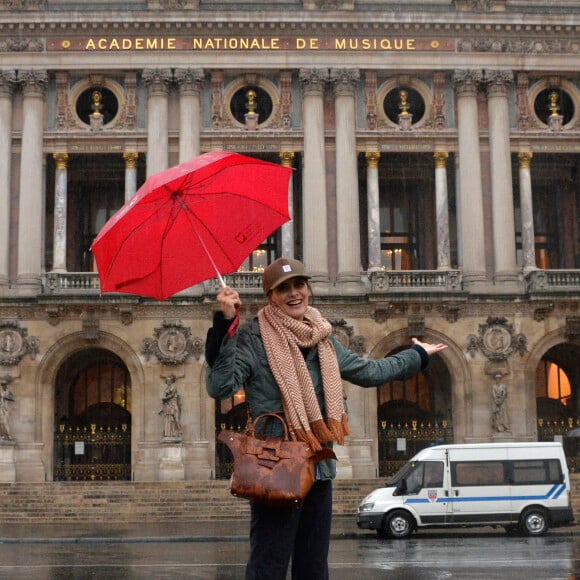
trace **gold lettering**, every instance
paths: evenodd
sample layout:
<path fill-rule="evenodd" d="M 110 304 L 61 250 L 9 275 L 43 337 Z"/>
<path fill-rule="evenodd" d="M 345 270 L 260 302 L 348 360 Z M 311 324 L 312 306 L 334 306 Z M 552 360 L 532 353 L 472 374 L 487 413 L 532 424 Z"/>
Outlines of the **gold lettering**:
<path fill-rule="evenodd" d="M 415 39 L 407 39 L 407 50 L 415 50 Z"/>
<path fill-rule="evenodd" d="M 193 41 L 193 48 L 196 49 L 201 49 L 203 48 L 202 44 L 202 40 L 198 38 L 194 38 Z"/>
<path fill-rule="evenodd" d="M 279 48 L 279 40 L 278 38 L 275 38 L 271 39 L 271 49 L 276 50 L 280 49 Z"/>
<path fill-rule="evenodd" d="M 384 50 L 390 50 L 392 49 L 390 41 L 387 39 L 382 39 L 381 42 L 381 49 Z"/>
<path fill-rule="evenodd" d="M 252 39 L 251 46 L 250 48 L 254 49 L 255 48 L 260 48 L 259 43 L 257 39 Z"/>
<path fill-rule="evenodd" d="M 394 40 L 395 50 L 402 50 L 403 48 L 403 43 L 402 39 L 396 39 Z"/>
<path fill-rule="evenodd" d="M 175 43 L 176 39 L 174 38 L 169 38 L 167 42 L 167 48 L 173 50 L 175 50 L 176 46 Z"/>
<path fill-rule="evenodd" d="M 107 47 L 106 43 L 106 39 L 103 38 L 98 40 L 98 48 L 102 50 L 106 49 Z"/>
<path fill-rule="evenodd" d="M 110 49 L 114 49 L 118 50 L 120 48 L 119 43 L 117 39 L 113 38 L 110 43 L 109 48 Z"/>
<path fill-rule="evenodd" d="M 215 47 L 212 39 L 207 39 L 205 46 L 205 48 L 211 49 L 215 49 L 217 47 Z"/>
<path fill-rule="evenodd" d="M 341 50 L 346 49 L 346 43 L 345 39 L 335 39 L 335 48 Z"/>
<path fill-rule="evenodd" d="M 92 50 L 96 49 L 95 43 L 93 39 L 91 39 L 93 38 L 89 39 L 85 47 L 85 50 L 91 49 Z"/>
<path fill-rule="evenodd" d="M 122 41 L 122 46 L 123 50 L 130 50 L 132 47 L 132 43 L 131 39 L 124 38 Z"/>
<path fill-rule="evenodd" d="M 244 38 L 240 39 L 240 48 L 243 49 L 248 49 L 249 47 L 249 39 L 247 38 Z"/>
<path fill-rule="evenodd" d="M 296 41 L 296 48 L 300 50 L 304 49 L 306 46 L 306 40 L 301 38 L 297 38 Z"/>
<path fill-rule="evenodd" d="M 370 40 L 368 39 L 363 39 L 362 42 L 362 48 L 366 50 L 370 49 Z"/>

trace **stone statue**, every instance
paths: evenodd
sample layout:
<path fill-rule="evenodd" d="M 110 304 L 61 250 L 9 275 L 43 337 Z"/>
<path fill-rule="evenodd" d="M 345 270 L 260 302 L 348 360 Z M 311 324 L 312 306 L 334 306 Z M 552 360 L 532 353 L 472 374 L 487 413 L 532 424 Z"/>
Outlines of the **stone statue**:
<path fill-rule="evenodd" d="M 493 403 L 492 412 L 492 427 L 497 432 L 505 432 L 510 430 L 510 425 L 506 402 L 507 396 L 507 388 L 505 384 L 501 382 L 502 374 L 498 373 L 494 375 L 495 382 L 492 387 L 492 399 Z"/>
<path fill-rule="evenodd" d="M 180 422 L 181 412 L 181 406 L 180 397 L 175 386 L 176 376 L 170 375 L 165 378 L 165 385 L 162 397 L 162 407 L 158 413 L 164 415 L 164 424 L 163 437 L 166 439 L 181 439 L 182 435 L 182 427 Z"/>
<path fill-rule="evenodd" d="M 10 410 L 9 407 L 9 403 L 15 400 L 13 393 L 8 389 L 8 385 L 12 378 L 7 376 L 0 379 L 1 390 L 0 391 L 0 439 L 5 440 L 13 440 L 10 434 L 9 421 Z"/>

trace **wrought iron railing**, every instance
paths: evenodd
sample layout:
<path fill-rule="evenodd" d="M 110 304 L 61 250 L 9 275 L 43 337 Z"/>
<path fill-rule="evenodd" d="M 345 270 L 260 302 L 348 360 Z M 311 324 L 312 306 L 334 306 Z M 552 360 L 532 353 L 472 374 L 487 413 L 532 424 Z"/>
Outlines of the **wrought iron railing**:
<path fill-rule="evenodd" d="M 569 470 L 573 473 L 580 473 L 580 418 L 575 419 L 570 417 L 563 419 L 550 419 L 538 418 L 537 424 L 538 428 L 538 441 L 545 441 L 550 442 L 556 440 L 561 440 L 563 445 Z"/>
<path fill-rule="evenodd" d="M 421 450 L 436 444 L 453 443 L 453 426 L 446 420 L 421 421 L 413 419 L 403 421 L 391 422 L 380 419 L 378 427 L 379 457 L 379 476 L 384 477 L 393 475 L 410 459 Z"/>
<path fill-rule="evenodd" d="M 94 424 L 79 426 L 72 426 L 60 424 L 54 436 L 54 481 L 127 480 L 131 480 L 131 433 L 130 426 L 126 424 L 112 427 L 98 426 Z"/>

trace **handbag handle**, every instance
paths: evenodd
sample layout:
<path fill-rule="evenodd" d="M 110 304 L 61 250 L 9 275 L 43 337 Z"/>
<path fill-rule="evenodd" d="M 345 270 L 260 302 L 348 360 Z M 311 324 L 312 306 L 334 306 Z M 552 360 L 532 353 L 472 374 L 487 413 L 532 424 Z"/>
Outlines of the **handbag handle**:
<path fill-rule="evenodd" d="M 271 417 L 278 419 L 282 423 L 284 430 L 284 440 L 289 440 L 288 429 L 287 423 L 282 416 L 276 413 L 264 413 L 259 415 L 256 419 L 252 421 L 249 427 L 249 431 L 252 436 L 256 436 L 255 432 L 257 423 L 263 418 L 266 418 L 266 420 L 262 428 L 260 436 L 263 436 L 267 425 L 267 418 Z"/>

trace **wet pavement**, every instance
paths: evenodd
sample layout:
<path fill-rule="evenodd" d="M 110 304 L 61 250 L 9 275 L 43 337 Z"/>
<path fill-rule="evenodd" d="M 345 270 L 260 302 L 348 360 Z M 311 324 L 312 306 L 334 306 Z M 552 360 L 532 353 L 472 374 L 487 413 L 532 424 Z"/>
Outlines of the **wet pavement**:
<path fill-rule="evenodd" d="M 18 580 L 31 579 L 49 580 L 68 579 L 131 580 L 139 578 L 169 580 L 189 578 L 208 580 L 242 580 L 249 547 L 247 538 L 249 523 L 247 519 L 166 524 L 106 524 L 102 523 L 44 525 L 20 524 L 0 524 L 0 579 Z M 539 538 L 508 537 L 502 528 L 476 528 L 421 531 L 407 540 L 379 540 L 374 532 L 357 529 L 355 516 L 334 518 L 329 562 L 331 580 L 349 580 L 353 578 L 403 580 L 525 580 L 531 578 L 546 580 L 574 580 L 580 577 L 580 527 L 556 529 Z"/>

